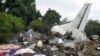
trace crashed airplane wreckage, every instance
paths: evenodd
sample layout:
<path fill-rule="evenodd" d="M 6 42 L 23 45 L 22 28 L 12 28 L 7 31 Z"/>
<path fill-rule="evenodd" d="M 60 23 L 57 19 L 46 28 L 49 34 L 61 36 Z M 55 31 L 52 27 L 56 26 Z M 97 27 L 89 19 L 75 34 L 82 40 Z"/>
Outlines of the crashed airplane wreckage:
<path fill-rule="evenodd" d="M 53 38 L 50 39 L 46 38 L 48 40 L 45 40 L 45 37 L 41 36 L 40 37 L 36 43 L 34 42 L 31 46 L 30 44 L 29 48 L 34 49 L 36 53 L 43 53 L 44 51 L 45 56 L 87 56 L 83 54 L 87 53 L 84 51 L 88 50 L 87 46 L 95 46 L 95 43 L 94 45 L 92 44 L 96 42 L 91 42 L 87 37 L 84 31 L 87 21 L 87 20 L 91 6 L 93 4 L 89 3 L 85 3 L 83 7 L 79 13 L 76 17 L 75 20 L 72 21 L 72 22 L 60 25 L 56 25 L 51 28 L 51 31 L 53 35 Z M 94 49 L 96 48 L 92 48 L 90 49 Z M 92 43 L 91 45 L 89 44 Z M 94 53 L 93 54 L 94 56 Z"/>
<path fill-rule="evenodd" d="M 87 20 L 91 6 L 93 4 L 89 3 L 86 3 L 86 5 L 85 3 L 83 7 L 76 17 L 72 22 L 60 25 L 53 26 L 51 29 L 52 34 L 54 34 L 58 33 L 62 35 L 64 37 L 61 39 L 65 38 L 69 38 L 69 37 L 74 39 L 73 43 L 70 44 L 73 44 L 77 42 L 80 42 L 88 40 L 87 39 L 86 35 L 84 31 L 87 21 Z M 71 45 L 70 47 L 72 47 Z"/>

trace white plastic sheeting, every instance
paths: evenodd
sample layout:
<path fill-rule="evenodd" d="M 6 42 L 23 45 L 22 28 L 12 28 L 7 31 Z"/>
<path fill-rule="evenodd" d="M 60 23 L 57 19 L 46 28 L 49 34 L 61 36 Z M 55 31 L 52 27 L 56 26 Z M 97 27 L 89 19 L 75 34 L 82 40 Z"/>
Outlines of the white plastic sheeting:
<path fill-rule="evenodd" d="M 34 53 L 36 52 L 29 48 L 24 48 L 22 49 L 21 49 L 17 51 L 16 52 L 14 55 L 27 53 Z"/>

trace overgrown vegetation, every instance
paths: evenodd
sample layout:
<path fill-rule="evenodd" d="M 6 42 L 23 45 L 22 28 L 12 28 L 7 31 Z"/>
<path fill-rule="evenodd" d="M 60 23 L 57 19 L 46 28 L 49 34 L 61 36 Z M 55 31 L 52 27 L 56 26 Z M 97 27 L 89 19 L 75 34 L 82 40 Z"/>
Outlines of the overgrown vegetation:
<path fill-rule="evenodd" d="M 1 11 L 0 16 L 0 40 L 5 42 L 7 38 L 8 40 L 9 36 L 10 38 L 12 34 L 15 33 L 23 31 L 25 28 L 25 23 L 21 18 L 14 16 L 10 14 L 4 13 L 5 12 L 2 13 Z"/>
<path fill-rule="evenodd" d="M 89 20 L 86 26 L 85 33 L 86 31 L 87 36 L 95 35 L 99 35 L 100 37 L 100 22 L 97 20 Z"/>

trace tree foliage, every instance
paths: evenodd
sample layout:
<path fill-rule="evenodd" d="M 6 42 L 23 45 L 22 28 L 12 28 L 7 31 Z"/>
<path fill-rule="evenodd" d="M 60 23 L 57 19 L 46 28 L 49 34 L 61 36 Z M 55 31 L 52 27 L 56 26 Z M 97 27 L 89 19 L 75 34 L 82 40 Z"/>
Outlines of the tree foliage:
<path fill-rule="evenodd" d="M 42 32 L 44 28 L 44 22 L 43 24 L 42 20 L 38 19 L 33 21 L 30 23 L 30 25 L 34 30 Z"/>
<path fill-rule="evenodd" d="M 59 24 L 60 23 L 60 19 L 61 17 L 59 13 L 54 10 L 49 9 L 43 17 L 43 19 L 42 20 L 45 25 L 46 28 L 49 29 L 56 23 Z"/>
<path fill-rule="evenodd" d="M 5 35 L 5 37 L 9 36 L 13 33 L 19 32 L 23 30 L 24 30 L 25 25 L 23 24 L 25 24 L 23 20 L 20 18 L 14 16 L 10 14 L 4 13 L 0 13 L 0 38 L 2 38 L 3 39 Z M 5 40 L 6 40 L 6 39 L 5 38 Z"/>
<path fill-rule="evenodd" d="M 99 35 L 100 37 L 100 22 L 97 20 L 89 20 L 86 26 L 85 31 L 88 36 L 95 35 Z"/>
<path fill-rule="evenodd" d="M 21 18 L 13 16 L 13 15 L 5 13 L 0 13 L 0 34 L 9 34 L 13 32 L 19 32 L 23 30 L 25 26 L 24 24 L 26 23 L 21 19 Z"/>
<path fill-rule="evenodd" d="M 13 15 L 18 17 L 22 17 L 22 18 L 27 24 L 28 25 L 33 19 L 32 18 L 33 16 L 37 18 L 39 18 L 41 16 L 40 12 L 36 10 L 36 7 L 35 0 L 6 0 L 6 2 L 2 4 L 1 2 L 1 8 L 0 9 L 4 9 L 5 12 L 7 9 L 7 13 L 13 14 Z"/>

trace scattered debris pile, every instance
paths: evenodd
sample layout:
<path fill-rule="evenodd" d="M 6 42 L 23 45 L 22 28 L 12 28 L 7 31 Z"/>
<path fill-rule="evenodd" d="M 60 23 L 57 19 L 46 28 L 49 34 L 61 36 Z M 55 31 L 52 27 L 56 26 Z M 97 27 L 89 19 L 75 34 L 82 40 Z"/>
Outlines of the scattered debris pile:
<path fill-rule="evenodd" d="M 87 40 L 83 42 L 79 42 L 75 43 L 74 40 L 75 39 L 62 39 L 61 35 L 59 38 L 59 34 L 55 36 L 49 37 L 50 38 L 45 37 L 41 34 L 39 34 L 38 37 L 32 39 L 36 40 L 36 42 L 34 42 L 31 44 L 33 45 L 27 46 L 32 49 L 37 53 L 35 54 L 40 54 L 38 53 L 43 54 L 47 56 L 100 56 L 100 47 L 99 43 L 97 39 L 97 37 L 92 36 L 89 38 L 87 38 Z M 46 38 L 48 39 L 45 39 Z"/>
<path fill-rule="evenodd" d="M 26 34 L 22 34 L 23 36 L 21 37 L 23 40 L 23 42 L 18 43 L 18 42 L 15 43 L 14 41 L 14 44 L 18 44 L 19 45 L 14 45 L 12 44 L 7 46 L 11 46 L 6 48 L 18 49 L 17 51 L 10 55 L 15 56 L 20 56 L 18 55 L 26 56 L 24 55 L 31 56 L 40 56 L 38 55 L 43 56 L 100 56 L 100 45 L 97 39 L 99 38 L 96 36 L 92 36 L 86 39 L 88 40 L 81 42 L 74 42 L 75 39 L 72 39 L 70 35 L 69 38 L 66 38 L 66 36 L 62 36 L 58 33 L 54 35 L 50 36 L 52 37 L 47 37 L 47 36 L 40 33 L 34 32 L 32 35 L 31 41 L 29 37 L 26 37 Z M 8 54 L 10 51 L 9 49 Z M 23 39 L 28 39 L 26 40 Z"/>

